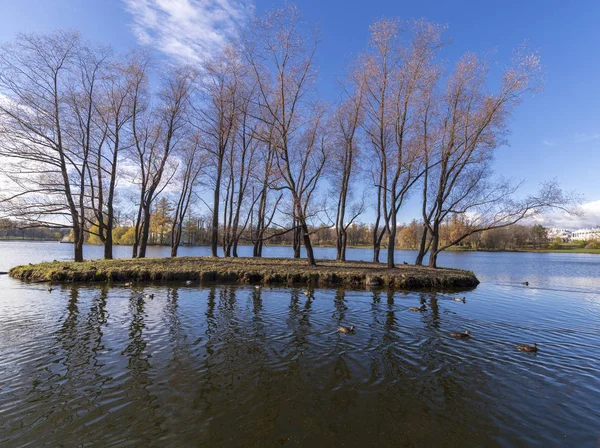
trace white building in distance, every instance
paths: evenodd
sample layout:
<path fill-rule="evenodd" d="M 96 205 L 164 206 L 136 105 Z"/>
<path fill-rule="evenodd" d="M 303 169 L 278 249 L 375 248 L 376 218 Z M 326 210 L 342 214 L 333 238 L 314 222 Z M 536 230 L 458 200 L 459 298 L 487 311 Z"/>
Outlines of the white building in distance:
<path fill-rule="evenodd" d="M 578 241 L 600 241 L 600 227 L 595 228 L 587 228 L 579 229 L 574 231 L 567 229 L 558 228 L 554 228 L 548 229 L 547 235 L 549 240 L 554 240 L 559 237 L 563 242 Z"/>
<path fill-rule="evenodd" d="M 556 238 L 560 238 L 563 242 L 567 242 L 571 241 L 573 232 L 571 230 L 558 228 L 550 228 L 552 229 L 548 229 L 547 233 L 549 241 L 550 240 L 555 240 Z"/>
<path fill-rule="evenodd" d="M 579 229 L 580 230 L 573 231 L 571 236 L 571 240 L 576 241 L 600 241 L 600 226 L 595 228 Z"/>

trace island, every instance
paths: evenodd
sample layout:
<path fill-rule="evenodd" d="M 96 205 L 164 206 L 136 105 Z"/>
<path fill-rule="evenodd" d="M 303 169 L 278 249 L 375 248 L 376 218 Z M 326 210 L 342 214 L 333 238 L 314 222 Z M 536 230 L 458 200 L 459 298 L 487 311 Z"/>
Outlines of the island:
<path fill-rule="evenodd" d="M 407 265 L 401 265 L 395 268 L 388 268 L 383 264 L 369 262 L 349 261 L 318 260 L 317 266 L 309 266 L 304 259 L 270 258 L 224 258 L 202 257 L 178 257 L 174 258 L 155 258 L 100 260 L 80 262 L 48 262 L 18 266 L 11 269 L 9 275 L 14 278 L 32 282 L 167 282 L 171 281 L 218 282 L 264 285 L 348 286 L 358 288 L 384 287 L 400 290 L 474 288 L 480 283 L 473 272 L 454 269 Z"/>

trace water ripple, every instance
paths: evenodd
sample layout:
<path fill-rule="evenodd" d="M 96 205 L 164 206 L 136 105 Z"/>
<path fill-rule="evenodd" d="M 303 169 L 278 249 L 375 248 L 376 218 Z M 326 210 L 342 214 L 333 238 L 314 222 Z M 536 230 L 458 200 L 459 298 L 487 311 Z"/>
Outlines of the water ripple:
<path fill-rule="evenodd" d="M 193 287 L 140 285 L 136 288 L 80 286 L 61 287 L 49 294 L 43 288 L 2 278 L 0 305 L 0 446 L 85 445 L 120 446 L 224 445 L 243 446 L 319 445 L 338 446 L 444 445 L 455 446 L 594 446 L 598 443 L 600 414 L 600 348 L 597 342 L 600 335 L 599 293 L 559 287 L 516 287 L 516 280 L 484 283 L 466 294 L 466 303 L 454 301 L 454 295 L 428 292 L 397 293 L 318 289 L 310 300 L 297 288 L 256 288 L 228 286 Z M 537 354 L 518 352 L 516 345 L 537 342 L 541 348 Z M 474 336 L 469 340 L 456 340 L 448 333 L 468 329 Z M 337 326 L 356 325 L 354 334 L 340 334 Z M 410 312 L 409 307 L 426 306 L 423 312 Z M 142 299 L 141 293 L 154 293 L 154 299 Z"/>

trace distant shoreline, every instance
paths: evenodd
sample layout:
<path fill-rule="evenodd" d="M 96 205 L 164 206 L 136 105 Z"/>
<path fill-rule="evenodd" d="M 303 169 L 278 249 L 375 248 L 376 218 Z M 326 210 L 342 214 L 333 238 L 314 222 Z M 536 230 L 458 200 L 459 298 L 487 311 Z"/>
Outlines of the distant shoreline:
<path fill-rule="evenodd" d="M 60 240 L 50 239 L 30 239 L 24 238 L 26 239 L 18 238 L 0 238 L 0 242 L 38 242 L 57 243 L 61 243 L 61 241 Z"/>
<path fill-rule="evenodd" d="M 582 254 L 595 254 L 600 255 L 600 249 L 571 248 L 565 249 L 527 249 L 523 248 L 511 249 L 472 249 L 455 247 L 447 249 L 446 251 L 455 253 L 460 252 L 476 252 L 499 253 L 505 252 L 512 253 L 561 253 L 565 254 L 569 253 Z M 49 243 L 53 243 L 72 244 L 72 242 L 55 240 L 11 239 L 0 239 L 0 242 L 26 242 Z M 371 245 L 348 245 L 347 249 L 372 249 Z M 318 248 L 335 248 L 335 246 L 330 244 L 314 244 L 313 247 Z M 268 245 L 266 244 L 262 247 L 291 247 L 290 245 L 284 244 L 274 244 Z M 417 251 L 417 249 L 397 248 L 398 251 Z M 195 245 L 191 246 L 183 245 L 180 247 L 210 247 L 207 245 Z M 150 245 L 147 247 L 170 247 L 167 245 Z M 85 244 L 89 246 L 95 246 L 102 247 L 98 244 Z M 131 245 L 122 245 L 114 244 L 115 247 L 123 246 L 128 247 Z M 388 250 L 382 244 L 381 251 Z M 243 246 L 251 246 L 249 245 L 240 245 Z"/>
<path fill-rule="evenodd" d="M 592 254 L 596 254 L 600 255 L 600 249 L 587 249 L 583 248 L 563 249 L 469 249 L 451 248 L 446 251 L 455 253 L 460 252 L 475 252 L 498 253 L 504 252 L 515 253 L 561 253 Z"/>

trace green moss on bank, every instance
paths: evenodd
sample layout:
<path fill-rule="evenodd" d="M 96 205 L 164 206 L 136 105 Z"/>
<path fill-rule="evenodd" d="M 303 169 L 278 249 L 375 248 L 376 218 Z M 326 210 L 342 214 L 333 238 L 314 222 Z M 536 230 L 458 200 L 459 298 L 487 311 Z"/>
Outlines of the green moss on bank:
<path fill-rule="evenodd" d="M 172 281 L 231 282 L 249 284 L 303 284 L 317 286 L 387 287 L 398 289 L 427 289 L 466 288 L 475 287 L 479 282 L 472 272 L 450 269 L 433 269 L 408 265 L 403 265 L 389 270 L 385 265 L 363 262 L 340 262 L 328 260 L 319 260 L 316 267 L 308 266 L 306 260 L 263 258 L 237 258 L 181 257 L 176 258 L 119 259 L 115 260 L 98 260 L 79 263 L 71 262 L 49 262 L 32 265 L 17 266 L 10 270 L 10 276 L 26 281 L 59 283 L 64 282 L 146 281 L 161 282 Z"/>

